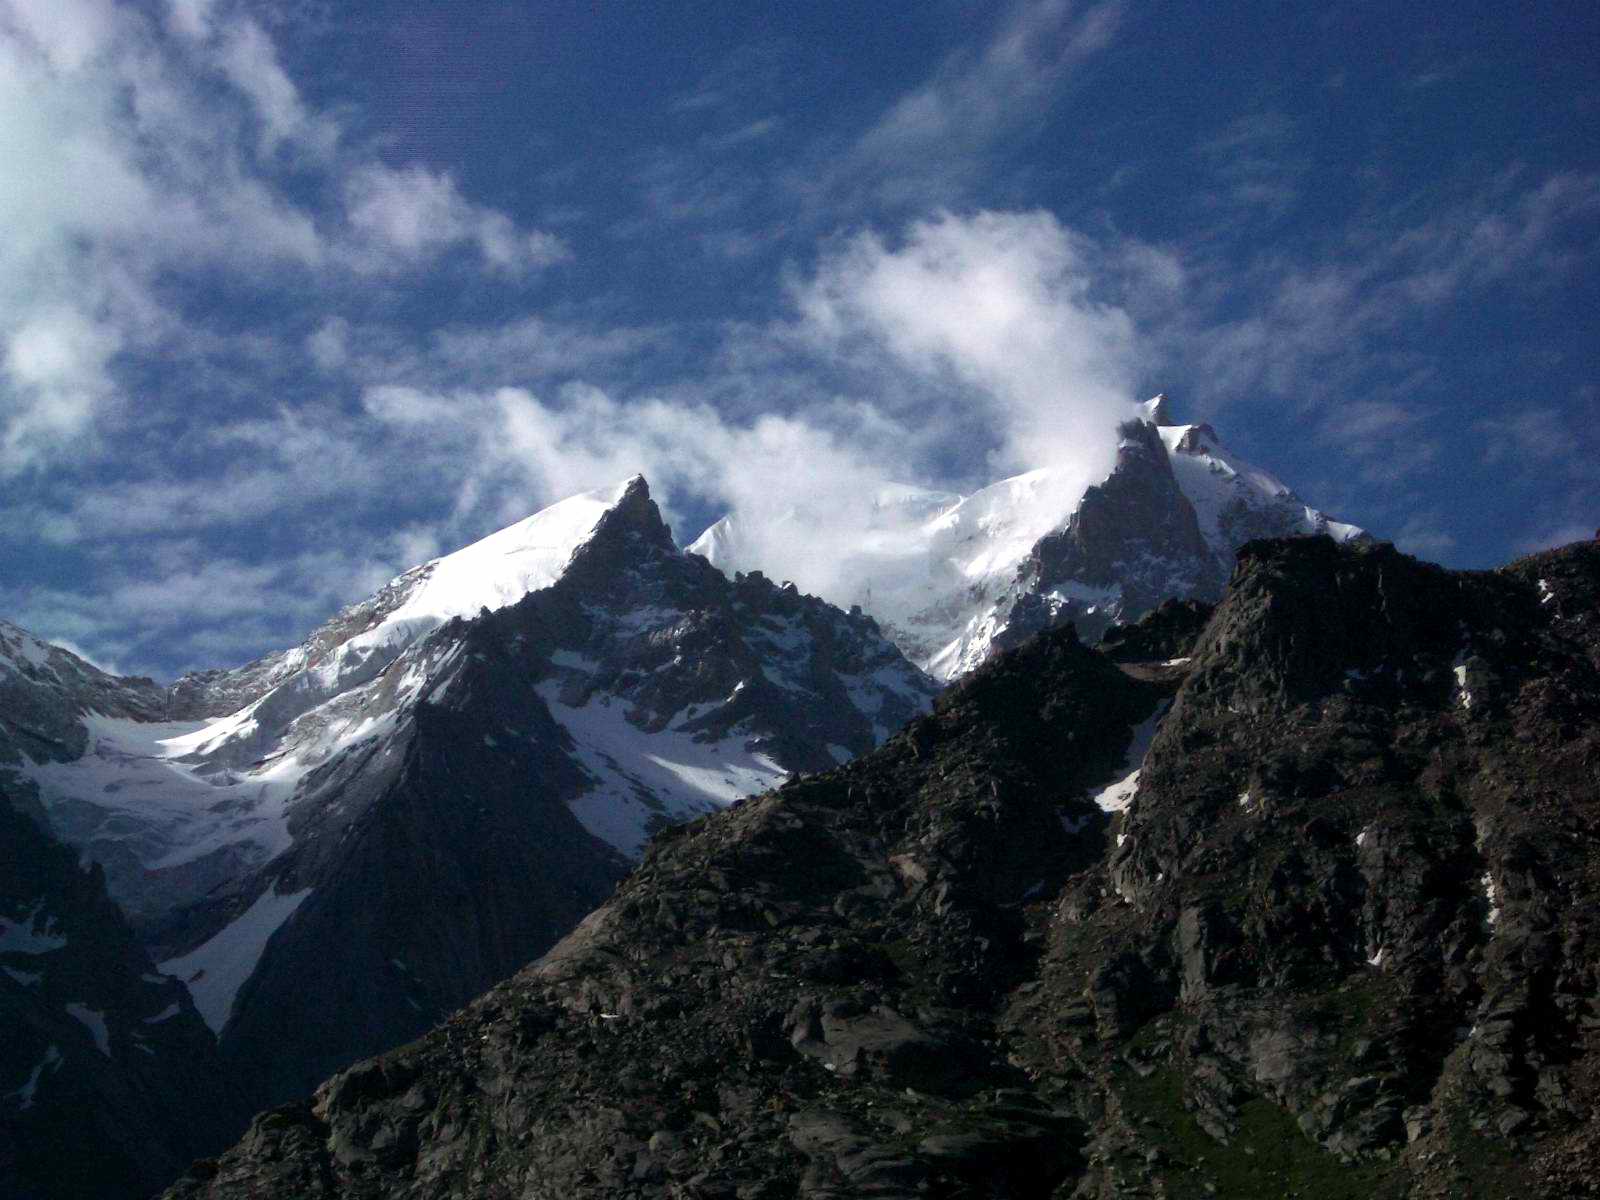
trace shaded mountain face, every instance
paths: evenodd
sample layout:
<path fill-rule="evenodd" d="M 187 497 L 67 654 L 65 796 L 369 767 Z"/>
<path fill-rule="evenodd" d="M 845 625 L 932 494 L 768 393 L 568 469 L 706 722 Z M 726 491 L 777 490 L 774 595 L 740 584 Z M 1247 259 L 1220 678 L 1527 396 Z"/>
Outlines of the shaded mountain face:
<path fill-rule="evenodd" d="M 798 771 L 825 768 L 869 749 L 928 704 L 936 686 L 903 659 L 870 622 L 752 576 L 735 581 L 676 549 L 642 478 L 567 501 L 458 553 L 407 572 L 370 600 L 343 612 L 300 647 L 232 672 L 183 679 L 149 711 L 113 713 L 63 697 L 63 729 L 77 722 L 81 752 L 44 761 L 22 753 L 11 770 L 29 805 L 107 871 L 113 896 L 127 906 L 163 971 L 184 981 L 240 1083 L 260 1105 L 303 1093 L 339 1066 L 412 1037 L 545 950 L 607 896 L 653 829 L 726 805 Z"/>
<path fill-rule="evenodd" d="M 1186 614 L 1169 608 L 1142 640 L 1164 658 L 1118 662 L 1057 629 L 977 669 L 878 752 L 662 835 L 618 893 L 548 954 L 417 1042 L 334 1077 L 310 1099 L 261 1116 L 237 1148 L 192 1170 L 169 1196 L 960 1196 L 1566 1196 L 1592 1193 L 1600 1083 L 1600 604 L 1600 546 L 1572 546 L 1483 574 L 1450 573 L 1378 547 L 1299 539 L 1252 543 L 1189 654 L 1169 653 Z"/>
<path fill-rule="evenodd" d="M 1173 425 L 1165 395 L 1145 403 L 1142 416 L 1121 426 L 1117 464 L 1108 478 L 1084 490 L 1070 471 L 1046 468 L 1002 481 L 966 497 L 887 485 L 854 517 L 861 545 L 844 545 L 834 567 L 842 603 L 858 604 L 877 618 L 909 658 L 940 679 L 957 678 L 997 652 L 1070 621 L 1090 641 L 1115 624 L 1131 622 L 1168 597 L 1215 602 L 1232 571 L 1236 550 L 1251 539 L 1325 534 L 1339 541 L 1362 540 L 1365 532 L 1308 508 L 1282 481 L 1225 449 L 1209 425 Z M 756 530 L 745 516 L 735 512 L 713 525 L 689 548 L 727 571 L 761 566 L 764 540 L 784 530 Z"/>
<path fill-rule="evenodd" d="M 50 836 L 0 794 L 0 1029 L 0 1196 L 31 1199 L 148 1195 L 170 1181 L 195 1156 L 218 1151 L 234 1136 L 249 1112 L 223 1069 L 214 1042 L 181 982 L 158 974 L 105 890 L 103 870 L 79 867 L 77 853 Z"/>

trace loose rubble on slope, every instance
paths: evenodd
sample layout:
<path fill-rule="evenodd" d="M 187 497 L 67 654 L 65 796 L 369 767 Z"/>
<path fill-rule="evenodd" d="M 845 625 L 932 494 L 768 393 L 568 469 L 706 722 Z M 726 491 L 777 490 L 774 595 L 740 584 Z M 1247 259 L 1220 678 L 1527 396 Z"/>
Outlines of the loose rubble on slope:
<path fill-rule="evenodd" d="M 1168 612 L 1119 644 L 1156 648 L 1160 661 L 1117 663 L 1058 629 L 981 668 L 877 753 L 661 835 L 615 896 L 546 956 L 419 1041 L 335 1076 L 310 1099 L 263 1114 L 234 1151 L 196 1166 L 169 1196 L 573 1197 L 1576 1196 L 1596 1194 L 1600 995 L 1600 547 L 1576 545 L 1485 574 L 1448 573 L 1380 547 L 1301 539 L 1248 544 L 1231 587 L 1191 649 L 1172 642 L 1185 614 Z M 1108 815 L 1087 798 L 1120 772 L 1132 730 L 1170 699 L 1129 806 Z M 1460 704 L 1455 666 L 1467 667 L 1474 703 Z"/>

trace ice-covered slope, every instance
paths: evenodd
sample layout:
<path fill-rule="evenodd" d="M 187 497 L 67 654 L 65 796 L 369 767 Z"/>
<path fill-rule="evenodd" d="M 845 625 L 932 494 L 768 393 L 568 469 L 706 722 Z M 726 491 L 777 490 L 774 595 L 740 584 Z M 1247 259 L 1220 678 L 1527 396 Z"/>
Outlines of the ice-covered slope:
<path fill-rule="evenodd" d="M 1364 531 L 1353 525 L 1334 520 L 1305 504 L 1290 488 L 1270 472 L 1248 463 L 1222 446 L 1210 424 L 1162 426 L 1159 430 L 1181 490 L 1194 508 L 1203 535 L 1218 555 L 1229 558 L 1243 543 L 1259 537 L 1328 535 L 1341 542 L 1359 538 Z"/>
<path fill-rule="evenodd" d="M 599 520 L 643 480 L 636 476 L 617 485 L 571 497 L 460 550 L 407 571 L 364 602 L 342 611 L 300 646 L 239 670 L 180 681 L 175 690 L 186 703 L 198 709 L 212 708 L 218 698 L 242 702 L 229 723 L 214 726 L 214 737 L 196 747 L 213 760 L 226 745 L 236 748 L 233 759 L 249 758 L 254 750 L 276 737 L 287 722 L 327 699 L 373 679 L 408 646 L 451 619 L 499 609 L 557 581 L 576 548 L 590 538 Z"/>
<path fill-rule="evenodd" d="M 1060 525 L 1084 493 L 1068 472 L 1043 469 L 1001 481 L 967 497 L 887 484 L 868 512 L 859 515 L 857 540 L 842 549 L 828 571 L 835 585 L 829 598 L 842 605 L 858 605 L 875 618 L 906 655 L 933 675 L 948 678 L 953 672 L 944 668 L 962 629 L 979 621 L 1040 537 Z M 688 548 L 730 574 L 762 569 L 765 549 L 785 537 L 785 528 L 759 527 L 735 512 L 714 523 Z M 824 518 L 820 514 L 796 512 L 788 520 L 797 539 L 807 537 L 806 528 Z"/>
<path fill-rule="evenodd" d="M 966 498 L 894 486 L 924 499 L 921 508 L 877 504 L 829 565 L 826 580 L 798 579 L 839 603 L 862 605 L 917 665 L 944 680 L 964 674 L 998 649 L 1051 625 L 1074 619 L 1087 637 L 1115 622 L 1132 619 L 1166 597 L 1216 598 L 1231 570 L 1234 550 L 1253 537 L 1326 533 L 1340 541 L 1365 536 L 1357 527 L 1331 520 L 1308 506 L 1277 478 L 1224 449 L 1209 425 L 1172 425 L 1164 395 L 1144 404 L 1144 416 L 1122 427 L 1117 466 L 1109 477 L 1086 489 L 1070 470 L 1047 467 L 998 482 Z M 729 573 L 759 569 L 783 533 L 737 511 L 718 521 L 689 547 Z M 790 523 L 803 530 L 808 514 L 792 514 Z"/>

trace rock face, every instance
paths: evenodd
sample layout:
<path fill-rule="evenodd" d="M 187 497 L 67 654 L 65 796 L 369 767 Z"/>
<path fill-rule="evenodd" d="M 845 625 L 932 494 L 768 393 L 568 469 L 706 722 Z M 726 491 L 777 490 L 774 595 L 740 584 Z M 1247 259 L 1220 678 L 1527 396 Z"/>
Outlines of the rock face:
<path fill-rule="evenodd" d="M 225 1074 L 213 1040 L 180 982 L 157 974 L 107 893 L 100 868 L 79 869 L 76 853 L 45 833 L 0 793 L 0 1029 L 0 1195 L 22 1199 L 147 1195 L 171 1180 L 193 1157 L 221 1149 L 249 1113 Z"/>
<path fill-rule="evenodd" d="M 1090 487 L 1062 529 L 1040 538 L 1019 568 L 1014 582 L 995 607 L 986 654 L 1010 648 L 1039 632 L 1071 620 L 1084 634 L 1097 636 L 1120 620 L 1138 617 L 1169 598 L 1217 599 L 1228 574 L 1221 558 L 1202 535 L 1195 510 L 1180 487 L 1157 425 L 1135 420 L 1122 426 L 1117 468 L 1103 483 Z"/>
<path fill-rule="evenodd" d="M 721 807 L 801 770 L 822 770 L 869 749 L 929 704 L 936 685 L 905 661 L 871 623 L 753 575 L 734 581 L 676 548 L 642 478 L 564 502 L 465 550 L 407 572 L 371 599 L 340 614 L 300 646 L 239 670 L 183 679 L 166 694 L 146 681 L 117 681 L 31 640 L 13 672 L 39 700 L 6 725 L 21 740 L 7 768 L 19 800 L 106 870 L 113 897 L 126 906 L 161 970 L 185 982 L 233 1077 L 256 1108 L 301 1094 L 350 1061 L 408 1040 L 547 949 L 608 895 L 654 829 Z"/>
<path fill-rule="evenodd" d="M 147 721 L 163 719 L 169 705 L 165 691 L 149 679 L 113 677 L 60 647 L 45 643 L 15 625 L 0 620 L 0 767 L 22 763 L 25 757 L 37 761 L 69 761 L 83 756 L 89 739 L 80 717 L 90 710 L 110 716 Z"/>
<path fill-rule="evenodd" d="M 617 894 L 547 955 L 417 1042 L 334 1077 L 309 1099 L 261 1116 L 237 1148 L 192 1170 L 169 1196 L 728 1196 L 1569 1196 L 1593 1194 L 1600 1078 L 1600 547 L 1575 545 L 1484 574 L 1447 573 L 1382 548 L 1302 539 L 1248 544 L 1233 582 L 1188 654 L 1170 654 L 1174 613 L 1147 639 L 1165 658 L 1119 664 L 1059 628 L 978 669 L 878 752 L 662 835 Z M 1162 715 L 1129 803 L 1096 805 L 1153 714 Z"/>
<path fill-rule="evenodd" d="M 1070 621 L 1087 640 L 1138 617 L 1167 598 L 1216 601 L 1233 568 L 1234 554 L 1246 541 L 1266 537 L 1326 535 L 1342 542 L 1366 539 L 1364 531 L 1311 509 L 1276 477 L 1224 448 L 1209 425 L 1173 425 L 1166 396 L 1157 396 L 1121 427 L 1117 461 L 1109 476 L 1086 489 L 1071 468 L 1042 467 L 963 497 L 889 484 L 849 514 L 850 534 L 829 566 L 836 602 L 859 605 L 878 620 L 911 660 L 941 679 L 958 678 L 993 654 Z M 808 521 L 827 521 L 828 515 L 793 512 L 769 529 L 756 528 L 754 517 L 734 512 L 713 525 L 690 548 L 726 571 L 763 566 L 764 548 Z"/>

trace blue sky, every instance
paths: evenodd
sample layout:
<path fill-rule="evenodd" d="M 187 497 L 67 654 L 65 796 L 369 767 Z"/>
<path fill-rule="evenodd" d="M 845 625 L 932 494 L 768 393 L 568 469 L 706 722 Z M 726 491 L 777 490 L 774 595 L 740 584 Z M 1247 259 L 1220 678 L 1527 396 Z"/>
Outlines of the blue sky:
<path fill-rule="evenodd" d="M 239 662 L 284 644 L 396 573 L 574 492 L 644 470 L 684 542 L 720 512 L 897 480 L 962 491 L 1047 462 L 1102 469 L 1126 405 L 1159 391 L 1318 506 L 1430 559 L 1475 568 L 1592 532 L 1599 521 L 1600 10 L 1595 5 L 1098 3 L 366 4 L 0 0 L 0 528 L 0 614 L 117 668 L 158 674 Z"/>

